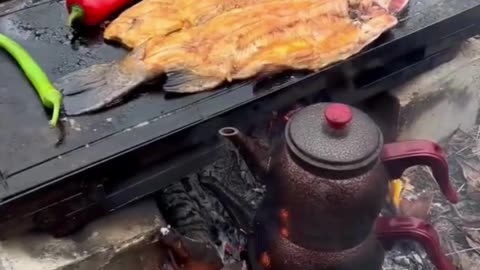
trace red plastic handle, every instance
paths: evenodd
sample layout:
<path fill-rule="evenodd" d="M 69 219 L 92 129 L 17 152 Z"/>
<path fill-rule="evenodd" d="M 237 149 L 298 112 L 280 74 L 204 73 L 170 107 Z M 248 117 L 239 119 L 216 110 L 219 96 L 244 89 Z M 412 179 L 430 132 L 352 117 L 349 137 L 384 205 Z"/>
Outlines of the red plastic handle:
<path fill-rule="evenodd" d="M 448 163 L 444 154 L 440 146 L 430 141 L 422 140 L 416 140 L 414 141 L 410 141 L 398 142 L 384 145 L 382 159 L 387 170 L 392 178 L 399 178 L 407 168 L 417 165 L 425 165 L 431 168 L 433 175 L 445 197 L 452 203 L 458 203 L 458 194 L 449 181 L 449 174 Z"/>
<path fill-rule="evenodd" d="M 438 270 L 455 270 L 455 268 L 442 251 L 438 235 L 435 229 L 428 223 L 418 218 L 406 217 L 379 217 L 377 220 L 375 230 L 376 230 L 376 234 L 380 241 L 386 246 L 390 245 L 393 242 L 399 240 L 405 240 L 405 238 L 413 240 L 421 244 L 427 253 L 432 263 L 436 266 Z"/>

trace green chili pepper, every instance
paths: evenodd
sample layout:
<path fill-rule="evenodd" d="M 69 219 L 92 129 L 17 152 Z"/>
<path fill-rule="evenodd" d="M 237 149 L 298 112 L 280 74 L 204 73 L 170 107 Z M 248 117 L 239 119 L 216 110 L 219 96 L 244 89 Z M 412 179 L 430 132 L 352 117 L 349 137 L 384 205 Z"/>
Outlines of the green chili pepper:
<path fill-rule="evenodd" d="M 55 88 L 49 80 L 47 76 L 41 68 L 29 54 L 29 53 L 16 42 L 4 35 L 0 33 L 0 47 L 6 50 L 17 62 L 35 89 L 40 98 L 42 105 L 53 110 L 52 117 L 49 124 L 54 127 L 57 125 L 59 118 L 62 99 L 62 94 L 58 91 Z"/>

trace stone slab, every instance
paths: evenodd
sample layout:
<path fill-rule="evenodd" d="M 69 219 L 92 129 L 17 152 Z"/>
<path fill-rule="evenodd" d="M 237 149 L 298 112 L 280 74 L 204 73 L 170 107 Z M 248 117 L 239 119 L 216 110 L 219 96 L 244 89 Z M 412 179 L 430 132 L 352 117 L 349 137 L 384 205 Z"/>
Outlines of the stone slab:
<path fill-rule="evenodd" d="M 89 224 L 85 228 L 69 237 L 58 239 L 46 234 L 32 233 L 0 242 L 0 270 L 108 270 L 133 269 L 138 270 L 149 269 L 158 269 L 164 262 L 164 258 L 160 248 L 156 244 L 156 237 L 161 227 L 166 226 L 154 200 L 146 200 L 110 214 Z"/>
<path fill-rule="evenodd" d="M 464 43 L 454 59 L 420 75 L 383 95 L 375 98 L 360 106 L 376 120 L 386 135 L 387 140 L 429 139 L 438 142 L 449 137 L 458 127 L 468 131 L 475 123 L 480 107 L 480 40 L 473 38 Z"/>

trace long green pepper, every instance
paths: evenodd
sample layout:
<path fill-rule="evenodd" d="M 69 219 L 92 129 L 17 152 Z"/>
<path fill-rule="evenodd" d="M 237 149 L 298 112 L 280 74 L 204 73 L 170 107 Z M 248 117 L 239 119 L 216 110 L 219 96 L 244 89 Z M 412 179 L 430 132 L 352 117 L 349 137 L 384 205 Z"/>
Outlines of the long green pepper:
<path fill-rule="evenodd" d="M 35 89 L 40 98 L 42 105 L 53 110 L 52 117 L 49 124 L 54 127 L 57 125 L 59 118 L 62 101 L 62 95 L 52 84 L 43 70 L 23 47 L 8 37 L 0 33 L 0 47 L 6 50 L 17 62 Z"/>

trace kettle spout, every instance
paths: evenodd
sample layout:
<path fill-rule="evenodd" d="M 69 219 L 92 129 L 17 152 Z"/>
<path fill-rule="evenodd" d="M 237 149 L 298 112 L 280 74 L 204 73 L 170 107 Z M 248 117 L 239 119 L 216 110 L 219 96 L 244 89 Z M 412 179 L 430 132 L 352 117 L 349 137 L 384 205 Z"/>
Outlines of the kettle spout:
<path fill-rule="evenodd" d="M 219 130 L 219 134 L 223 137 L 229 140 L 239 152 L 244 159 L 246 163 L 250 170 L 259 181 L 263 183 L 264 178 L 268 172 L 268 162 L 265 161 L 262 154 L 264 147 L 247 137 L 237 129 L 233 127 L 225 127 Z"/>

